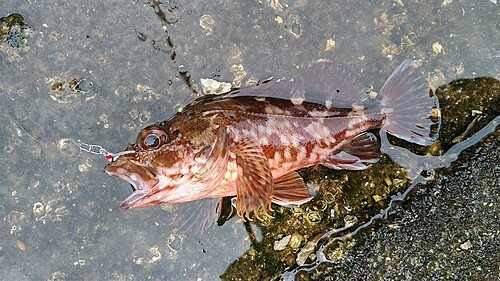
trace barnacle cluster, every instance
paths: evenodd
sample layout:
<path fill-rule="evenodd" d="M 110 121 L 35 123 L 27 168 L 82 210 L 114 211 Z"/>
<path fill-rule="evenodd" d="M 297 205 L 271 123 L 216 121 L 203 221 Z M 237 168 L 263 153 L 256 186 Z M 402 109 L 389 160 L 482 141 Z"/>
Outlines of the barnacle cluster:
<path fill-rule="evenodd" d="M 17 13 L 13 13 L 5 17 L 0 18 L 0 41 L 4 44 L 12 48 L 27 50 L 28 46 L 27 42 L 28 42 L 27 38 L 31 35 L 32 31 L 29 25 L 26 24 L 24 19 L 21 15 Z"/>

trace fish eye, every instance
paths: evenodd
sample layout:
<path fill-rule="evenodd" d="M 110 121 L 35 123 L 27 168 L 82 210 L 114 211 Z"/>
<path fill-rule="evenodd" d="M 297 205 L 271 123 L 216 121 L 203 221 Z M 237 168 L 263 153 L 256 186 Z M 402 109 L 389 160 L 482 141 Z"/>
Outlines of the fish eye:
<path fill-rule="evenodd" d="M 155 126 L 152 126 L 145 128 L 139 135 L 137 139 L 137 143 L 142 149 L 147 150 L 151 150 L 159 148 L 161 146 L 166 143 L 167 139 L 167 135 L 164 129 L 160 127 Z"/>
<path fill-rule="evenodd" d="M 145 138 L 144 143 L 147 147 L 153 148 L 157 148 L 159 145 L 160 144 L 160 140 L 158 136 L 153 134 L 150 134 Z"/>

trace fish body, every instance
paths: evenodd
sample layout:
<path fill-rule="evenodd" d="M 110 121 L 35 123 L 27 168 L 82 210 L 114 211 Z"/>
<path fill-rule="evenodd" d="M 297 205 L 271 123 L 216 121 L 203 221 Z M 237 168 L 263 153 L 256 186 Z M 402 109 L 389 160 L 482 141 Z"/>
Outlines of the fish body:
<path fill-rule="evenodd" d="M 429 93 L 426 83 L 410 60 L 406 60 L 393 72 L 377 95 L 368 95 L 351 72 L 327 62 L 317 63 L 310 67 L 301 81 L 271 81 L 252 87 L 234 90 L 226 94 L 199 98 L 168 120 L 147 127 L 140 132 L 135 143 L 128 146 L 129 153 L 122 155 L 106 166 L 105 171 L 130 182 L 134 187 L 134 192 L 120 204 L 122 209 L 143 207 L 164 203 L 183 203 L 209 198 L 236 197 L 236 213 L 243 219 L 248 218 L 252 210 L 260 209 L 267 215 L 272 202 L 285 206 L 299 205 L 312 199 L 301 177 L 295 170 L 316 165 L 322 165 L 334 169 L 362 170 L 378 160 L 379 149 L 377 139 L 369 130 L 381 128 L 402 139 L 422 145 L 428 145 L 436 139 L 440 124 L 439 105 L 436 97 Z M 260 219 L 258 212 L 254 212 L 256 217 Z"/>

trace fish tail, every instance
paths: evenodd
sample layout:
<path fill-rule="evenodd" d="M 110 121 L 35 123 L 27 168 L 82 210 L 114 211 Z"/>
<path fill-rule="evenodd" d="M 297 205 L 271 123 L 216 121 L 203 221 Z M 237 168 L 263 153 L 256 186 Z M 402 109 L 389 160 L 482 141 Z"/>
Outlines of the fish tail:
<path fill-rule="evenodd" d="M 426 81 L 422 76 L 413 62 L 407 59 L 400 64 L 393 72 L 384 84 L 379 93 L 379 97 L 382 108 L 382 113 L 387 116 L 382 129 L 395 136 L 401 139 L 421 145 L 429 145 L 437 139 L 441 121 L 441 117 L 438 99 L 428 87 Z"/>

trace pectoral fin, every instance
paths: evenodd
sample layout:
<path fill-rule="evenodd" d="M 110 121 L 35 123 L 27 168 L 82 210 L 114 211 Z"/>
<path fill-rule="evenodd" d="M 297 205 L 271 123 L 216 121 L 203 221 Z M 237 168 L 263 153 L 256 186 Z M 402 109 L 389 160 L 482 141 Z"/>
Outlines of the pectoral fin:
<path fill-rule="evenodd" d="M 271 210 L 271 196 L 273 193 L 273 182 L 271 170 L 268 161 L 263 152 L 262 148 L 253 141 L 248 139 L 240 141 L 231 147 L 231 151 L 236 155 L 236 162 L 238 169 L 238 173 L 236 183 L 236 192 L 237 196 L 236 203 L 236 208 L 238 216 L 244 220 L 247 219 L 251 220 L 249 214 L 253 209 L 257 219 L 262 220 L 259 216 L 257 210 L 261 207 L 265 215 L 270 216 L 266 210 Z"/>
<path fill-rule="evenodd" d="M 207 162 L 196 172 L 194 178 L 199 182 L 211 183 L 212 182 L 219 182 L 223 178 L 225 174 L 229 156 L 227 131 L 225 126 L 220 125 L 217 131 L 217 137 L 215 142 L 212 146 L 208 146 L 203 152 L 206 153 Z"/>

